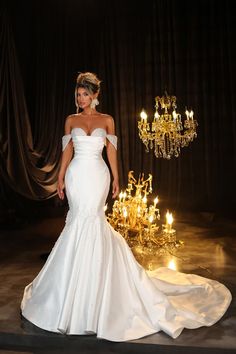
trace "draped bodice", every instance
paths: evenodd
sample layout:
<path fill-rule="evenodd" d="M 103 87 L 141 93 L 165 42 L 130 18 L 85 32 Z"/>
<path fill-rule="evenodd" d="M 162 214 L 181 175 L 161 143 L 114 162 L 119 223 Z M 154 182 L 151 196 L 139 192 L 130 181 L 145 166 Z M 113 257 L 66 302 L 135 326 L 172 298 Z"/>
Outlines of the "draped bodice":
<path fill-rule="evenodd" d="M 100 136 L 85 136 L 76 134 L 72 134 L 72 138 L 74 149 L 74 157 L 77 158 L 81 158 L 92 159 L 101 158 L 102 151 L 104 146 L 104 138 Z"/>
<path fill-rule="evenodd" d="M 63 149 L 64 151 L 72 138 L 74 149 L 74 157 L 77 158 L 100 158 L 102 153 L 103 148 L 107 139 L 117 149 L 117 137 L 111 134 L 107 134 L 106 130 L 103 128 L 95 128 L 90 135 L 87 135 L 85 131 L 81 128 L 73 128 L 70 134 L 63 136 L 62 141 Z"/>

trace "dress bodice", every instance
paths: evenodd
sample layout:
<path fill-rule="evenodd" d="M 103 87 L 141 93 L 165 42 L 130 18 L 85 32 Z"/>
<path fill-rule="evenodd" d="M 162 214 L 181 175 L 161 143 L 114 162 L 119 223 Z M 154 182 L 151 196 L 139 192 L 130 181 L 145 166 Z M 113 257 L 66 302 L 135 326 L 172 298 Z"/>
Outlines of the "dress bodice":
<path fill-rule="evenodd" d="M 104 146 L 107 140 L 117 149 L 117 137 L 111 134 L 107 134 L 106 130 L 103 128 L 95 128 L 89 136 L 82 128 L 74 128 L 71 130 L 71 134 L 64 135 L 62 138 L 62 150 L 64 151 L 72 138 L 74 148 L 75 156 L 95 158 L 100 156 Z"/>

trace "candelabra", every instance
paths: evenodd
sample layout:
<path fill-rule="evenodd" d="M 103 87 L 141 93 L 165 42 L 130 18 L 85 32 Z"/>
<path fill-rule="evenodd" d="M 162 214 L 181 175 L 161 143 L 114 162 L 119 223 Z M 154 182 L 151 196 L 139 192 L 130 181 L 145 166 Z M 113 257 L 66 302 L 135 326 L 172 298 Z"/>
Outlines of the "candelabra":
<path fill-rule="evenodd" d="M 153 120 L 150 124 L 147 121 L 148 117 L 144 109 L 140 114 L 141 120 L 138 122 L 139 136 L 145 145 L 147 152 L 154 148 L 155 157 L 169 159 L 173 156 L 178 157 L 180 153 L 181 148 L 187 146 L 197 137 L 196 128 L 198 124 L 196 120 L 193 119 L 194 111 L 185 110 L 186 118 L 183 124 L 181 116 L 177 111 L 176 98 L 175 96 L 169 96 L 166 91 L 164 95 L 155 97 L 155 112 Z"/>
<path fill-rule="evenodd" d="M 119 194 L 119 199 L 114 202 L 112 212 L 108 214 L 107 218 L 109 222 L 126 240 L 130 247 L 139 252 L 159 253 L 172 252 L 182 245 L 183 245 L 183 242 L 176 239 L 176 230 L 172 228 L 173 218 L 172 214 L 168 211 L 166 215 L 166 222 L 164 225 L 160 225 L 160 215 L 159 208 L 157 208 L 158 200 L 158 195 L 148 206 L 148 200 L 147 196 L 152 192 L 152 176 L 150 173 L 148 178 L 144 180 L 144 173 L 140 174 L 137 181 L 133 175 L 133 171 L 129 171 L 128 176 L 128 187 Z"/>

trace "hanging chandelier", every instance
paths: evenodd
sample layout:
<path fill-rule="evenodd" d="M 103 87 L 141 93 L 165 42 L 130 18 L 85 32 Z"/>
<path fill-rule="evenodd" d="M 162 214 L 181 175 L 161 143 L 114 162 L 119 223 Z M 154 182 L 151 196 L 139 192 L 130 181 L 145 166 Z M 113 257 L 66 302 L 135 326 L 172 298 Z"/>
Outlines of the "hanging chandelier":
<path fill-rule="evenodd" d="M 154 149 L 155 156 L 158 158 L 162 158 L 169 159 L 173 156 L 178 157 L 182 148 L 189 145 L 192 140 L 197 137 L 196 128 L 198 124 L 196 120 L 193 118 L 194 112 L 186 109 L 185 113 L 186 117 L 182 123 L 182 119 L 181 114 L 177 112 L 176 96 L 169 96 L 166 91 L 164 95 L 155 97 L 155 113 L 152 123 L 147 121 L 148 117 L 144 109 L 140 114 L 141 120 L 138 122 L 139 136 L 146 148 L 146 151 L 149 152 L 149 149 Z"/>

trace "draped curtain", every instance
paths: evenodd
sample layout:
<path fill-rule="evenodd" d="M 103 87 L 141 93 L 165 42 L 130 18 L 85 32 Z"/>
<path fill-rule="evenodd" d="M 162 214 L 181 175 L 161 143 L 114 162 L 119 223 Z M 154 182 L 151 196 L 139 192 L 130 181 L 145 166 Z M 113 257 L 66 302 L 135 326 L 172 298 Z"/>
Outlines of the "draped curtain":
<path fill-rule="evenodd" d="M 214 211 L 229 210 L 235 207 L 236 128 L 234 106 L 236 97 L 235 80 L 235 15 L 232 9 L 232 2 L 226 0 L 223 5 L 213 0 L 186 1 L 164 0 L 151 0 L 141 4 L 133 1 L 112 2 L 107 0 L 94 1 L 50 0 L 46 2 L 40 1 L 7 2 L 1 7 L 0 60 L 0 160 L 1 182 L 0 197 L 2 208 L 19 208 L 30 200 L 31 206 L 50 202 L 53 206 L 58 199 L 55 195 L 57 174 L 60 165 L 61 141 L 66 116 L 75 112 L 74 97 L 74 88 L 77 72 L 94 71 L 102 81 L 99 110 L 110 114 L 114 117 L 119 143 L 118 155 L 121 187 L 126 187 L 128 171 L 133 170 L 137 178 L 140 172 L 153 174 L 153 192 L 159 195 L 163 207 Z M 169 94 L 177 96 L 178 110 L 184 114 L 185 106 L 192 107 L 199 124 L 197 139 L 188 147 L 183 149 L 179 158 L 173 158 L 169 161 L 156 158 L 152 150 L 148 154 L 138 135 L 137 120 L 143 106 L 152 117 L 154 109 L 154 96 L 163 94 L 166 89 Z"/>

